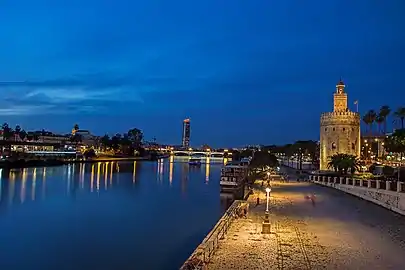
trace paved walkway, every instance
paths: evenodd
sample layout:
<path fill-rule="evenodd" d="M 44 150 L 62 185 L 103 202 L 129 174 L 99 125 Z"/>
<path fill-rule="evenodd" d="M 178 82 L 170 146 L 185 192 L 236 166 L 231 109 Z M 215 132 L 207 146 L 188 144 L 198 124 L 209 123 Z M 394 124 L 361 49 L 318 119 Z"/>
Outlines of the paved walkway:
<path fill-rule="evenodd" d="M 270 214 L 273 232 L 269 235 L 261 235 L 261 224 L 265 208 L 265 193 L 255 190 L 255 194 L 250 197 L 250 212 L 247 219 L 238 219 L 232 225 L 226 237 L 220 245 L 208 267 L 209 270 L 220 269 L 296 269 L 405 269 L 405 217 L 399 215 L 366 201 L 357 198 L 337 190 L 308 183 L 293 183 L 280 183 L 272 188 Z M 305 196 L 315 193 L 316 201 L 315 206 Z M 261 204 L 255 208 L 257 196 L 261 197 Z"/>

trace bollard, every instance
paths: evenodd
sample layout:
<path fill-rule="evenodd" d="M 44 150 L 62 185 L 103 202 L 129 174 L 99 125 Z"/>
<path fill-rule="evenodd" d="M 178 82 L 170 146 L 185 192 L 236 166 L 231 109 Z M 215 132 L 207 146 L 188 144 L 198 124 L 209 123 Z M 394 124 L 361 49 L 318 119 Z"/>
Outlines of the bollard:
<path fill-rule="evenodd" d="M 379 189 L 380 189 L 380 180 L 376 180 L 376 188 Z"/>
<path fill-rule="evenodd" d="M 367 180 L 367 187 L 370 188 L 371 188 L 371 180 Z"/>
<path fill-rule="evenodd" d="M 391 181 L 386 181 L 386 190 L 389 191 L 390 191 L 391 187 Z"/>
<path fill-rule="evenodd" d="M 360 186 L 363 187 L 363 179 L 360 179 Z"/>
<path fill-rule="evenodd" d="M 397 181 L 397 192 L 402 192 L 402 183 L 399 181 Z"/>
<path fill-rule="evenodd" d="M 343 184 L 344 182 L 344 177 L 340 177 L 340 182 L 338 183 Z"/>

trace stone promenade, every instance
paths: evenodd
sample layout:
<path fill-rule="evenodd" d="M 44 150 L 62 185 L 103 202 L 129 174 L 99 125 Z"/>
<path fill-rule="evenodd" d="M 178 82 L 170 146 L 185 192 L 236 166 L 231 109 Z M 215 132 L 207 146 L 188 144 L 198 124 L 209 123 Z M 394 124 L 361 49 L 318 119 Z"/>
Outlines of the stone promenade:
<path fill-rule="evenodd" d="M 225 239 L 221 242 L 219 247 L 208 266 L 208 270 L 257 269 L 397 269 L 405 269 L 405 218 L 386 209 L 336 190 L 307 183 L 290 182 L 292 183 L 278 183 L 272 187 L 270 206 L 270 218 L 272 225 L 272 233 L 268 235 L 261 235 L 261 224 L 263 220 L 266 202 L 266 197 L 263 191 L 258 190 L 249 198 L 250 210 L 247 218 L 237 219 L 232 225 Z M 315 193 L 316 201 L 315 205 L 306 197 Z M 258 195 L 261 200 L 260 206 L 255 206 Z"/>

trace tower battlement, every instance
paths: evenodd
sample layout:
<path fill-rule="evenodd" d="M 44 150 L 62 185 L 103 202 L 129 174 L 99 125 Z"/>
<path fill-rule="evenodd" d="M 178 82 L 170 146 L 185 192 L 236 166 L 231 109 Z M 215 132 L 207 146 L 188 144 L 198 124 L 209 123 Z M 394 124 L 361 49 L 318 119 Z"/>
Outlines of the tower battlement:
<path fill-rule="evenodd" d="M 341 112 L 337 111 L 339 112 L 332 112 L 322 113 L 321 116 L 321 126 L 331 124 L 338 124 L 336 125 L 342 124 L 346 124 L 351 123 L 355 124 L 356 123 L 360 124 L 360 114 L 356 112 L 347 111 L 345 112 Z"/>

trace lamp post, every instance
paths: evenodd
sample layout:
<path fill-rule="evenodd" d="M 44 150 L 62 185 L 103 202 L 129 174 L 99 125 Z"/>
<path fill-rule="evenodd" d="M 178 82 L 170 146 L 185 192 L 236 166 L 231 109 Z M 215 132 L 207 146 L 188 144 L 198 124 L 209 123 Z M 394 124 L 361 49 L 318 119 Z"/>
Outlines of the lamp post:
<path fill-rule="evenodd" d="M 266 202 L 267 200 L 266 207 L 265 216 L 264 220 L 262 224 L 262 234 L 270 234 L 271 230 L 270 222 L 269 217 L 269 200 L 271 189 L 272 188 L 267 187 L 266 190 Z"/>
<path fill-rule="evenodd" d="M 267 187 L 266 190 L 266 200 L 267 198 L 266 211 L 268 217 L 269 207 L 269 200 L 271 188 Z"/>

